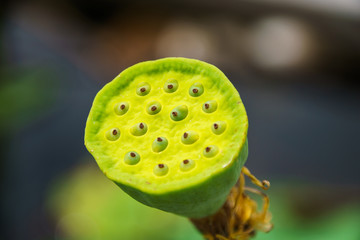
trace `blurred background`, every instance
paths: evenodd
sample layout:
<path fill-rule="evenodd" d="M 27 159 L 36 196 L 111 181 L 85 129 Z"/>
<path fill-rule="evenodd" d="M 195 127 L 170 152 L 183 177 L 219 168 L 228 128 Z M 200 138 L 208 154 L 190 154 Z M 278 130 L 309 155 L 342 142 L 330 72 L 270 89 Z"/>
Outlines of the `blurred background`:
<path fill-rule="evenodd" d="M 247 165 L 258 178 L 271 180 L 272 186 L 267 192 L 271 198 L 271 210 L 275 227 L 269 234 L 258 233 L 254 239 L 360 240 L 360 234 L 360 63 L 360 1 L 356 0 L 183 0 L 133 1 L 100 0 L 10 1 L 1 2 L 0 15 L 0 157 L 1 201 L 0 239 L 11 240 L 35 239 L 84 240 L 203 239 L 186 219 L 143 206 L 126 195 L 102 174 L 83 144 L 85 122 L 95 94 L 124 69 L 138 62 L 170 56 L 191 57 L 209 62 L 222 69 L 239 91 L 249 115 L 249 142 L 250 152 Z"/>

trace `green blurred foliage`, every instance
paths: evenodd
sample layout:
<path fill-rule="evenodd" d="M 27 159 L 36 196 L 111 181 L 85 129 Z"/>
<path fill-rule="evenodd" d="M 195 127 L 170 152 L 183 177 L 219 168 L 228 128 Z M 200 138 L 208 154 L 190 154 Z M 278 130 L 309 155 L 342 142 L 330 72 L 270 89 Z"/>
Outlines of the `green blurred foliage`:
<path fill-rule="evenodd" d="M 173 240 L 202 240 L 201 236 L 186 218 L 181 217 L 148 207 L 141 204 L 131 198 L 105 177 L 96 166 L 90 165 L 88 166 L 81 166 L 72 172 L 58 180 L 52 187 L 49 194 L 47 206 L 50 212 L 56 220 L 56 239 L 67 240 L 117 240 L 121 239 L 132 240 L 152 239 L 163 240 L 175 239 Z"/>
<path fill-rule="evenodd" d="M 39 118 L 45 114 L 46 110 L 50 109 L 56 98 L 56 89 L 58 85 L 49 70 L 38 68 L 32 68 L 30 69 L 24 68 L 22 69 L 13 70 L 9 69 L 0 71 L 0 74 L 2 81 L 0 85 L 0 107 L 1 111 L 0 126 L 0 131 L 11 131 L 25 126 L 31 122 Z"/>
<path fill-rule="evenodd" d="M 128 196 L 102 174 L 95 164 L 82 165 L 59 179 L 52 185 L 48 195 L 47 208 L 55 220 L 56 226 L 55 239 L 62 240 L 116 240 L 120 239 L 131 240 L 155 239 L 160 240 L 202 240 L 201 236 L 187 219 L 167 213 L 142 205 Z M 360 208 L 358 204 L 344 206 L 338 209 L 334 209 L 318 216 L 311 218 L 305 218 L 296 213 L 294 203 L 289 197 L 289 188 L 293 186 L 274 183 L 269 192 L 271 203 L 270 209 L 273 215 L 274 229 L 269 233 L 257 233 L 255 240 L 280 240 L 284 239 L 299 240 L 337 240 L 341 239 L 348 240 L 360 240 Z M 308 196 L 308 202 L 312 201 L 311 196 Z"/>

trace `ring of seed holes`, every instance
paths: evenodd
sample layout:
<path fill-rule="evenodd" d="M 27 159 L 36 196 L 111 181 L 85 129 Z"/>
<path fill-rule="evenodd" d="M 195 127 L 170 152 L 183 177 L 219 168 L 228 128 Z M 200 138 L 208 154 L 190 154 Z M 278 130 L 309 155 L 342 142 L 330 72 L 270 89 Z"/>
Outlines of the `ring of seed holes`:
<path fill-rule="evenodd" d="M 154 166 L 154 173 L 159 176 L 165 176 L 168 170 L 164 163 L 160 163 Z M 117 135 L 118 131 L 114 128 L 113 127 L 110 131 L 112 135 Z M 204 150 L 204 152 L 208 153 L 212 150 L 210 146 L 207 146 Z M 137 154 L 134 150 L 133 152 L 130 152 L 130 157 L 136 158 Z M 186 159 L 182 161 L 182 165 L 186 165 L 190 163 L 189 159 Z M 203 108 L 208 109 L 210 108 L 209 102 L 208 104 L 207 102 L 203 104 Z M 197 88 L 193 88 L 192 91 L 194 94 L 198 94 L 198 92 L 199 92 Z M 173 89 L 173 84 L 169 83 L 166 87 L 169 89 Z M 141 88 L 139 89 L 141 93 L 145 92 L 147 90 L 143 87 L 139 87 Z M 158 107 L 154 106 L 153 106 L 149 109 L 152 111 L 156 111 Z M 214 129 L 218 129 L 218 124 L 214 123 L 212 127 L 214 127 Z M 184 139 L 188 137 L 188 133 L 186 131 L 183 135 Z M 126 107 L 123 103 L 121 106 L 120 104 L 120 109 L 122 110 Z M 142 129 L 144 125 L 142 125 L 144 124 L 140 122 L 138 126 Z M 177 116 L 177 111 L 176 113 L 175 111 L 171 113 L 173 116 Z M 182 169 L 183 171 L 187 171 L 193 168 L 193 167 L 186 169 Z M 211 156 L 204 156 L 208 158 L 215 156 L 217 153 L 215 155 Z M 163 168 L 166 172 L 160 172 Z M 198 95 L 192 97 L 197 97 L 201 95 L 202 93 Z M 145 95 L 141 95 L 137 94 L 140 96 L 146 96 L 148 93 Z M 213 111 L 207 113 L 211 113 L 215 111 L 216 111 L 216 109 Z M 158 140 L 161 138 L 157 138 L 157 141 L 162 142 Z M 166 92 L 170 94 L 174 92 Z M 119 138 L 115 138 L 117 139 L 111 141 L 115 141 Z M 163 151 L 167 148 L 165 148 L 161 151 Z M 196 83 L 194 84 L 198 84 L 200 83 Z M 147 84 L 149 83 L 144 83 Z"/>

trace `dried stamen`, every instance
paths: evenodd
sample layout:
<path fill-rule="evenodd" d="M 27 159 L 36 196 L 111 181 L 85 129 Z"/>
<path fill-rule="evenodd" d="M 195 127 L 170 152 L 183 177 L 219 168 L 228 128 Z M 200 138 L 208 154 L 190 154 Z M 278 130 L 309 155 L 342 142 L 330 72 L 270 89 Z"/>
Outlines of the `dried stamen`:
<path fill-rule="evenodd" d="M 133 152 L 131 152 L 130 155 L 131 157 L 135 157 L 137 155 Z"/>
<path fill-rule="evenodd" d="M 143 129 L 144 128 L 144 124 L 142 123 L 140 123 L 139 126 L 140 129 Z"/>
<path fill-rule="evenodd" d="M 192 91 L 194 92 L 192 93 L 198 93 L 198 89 L 194 88 Z"/>
<path fill-rule="evenodd" d="M 212 149 L 210 147 L 206 147 L 205 150 L 207 152 L 208 152 Z"/>
<path fill-rule="evenodd" d="M 178 114 L 178 113 L 174 111 L 173 113 L 172 111 L 172 114 L 175 118 Z"/>
<path fill-rule="evenodd" d="M 158 142 L 162 142 L 163 141 L 162 138 L 158 137 L 157 140 Z"/>
<path fill-rule="evenodd" d="M 143 87 L 141 88 L 140 89 L 141 92 L 145 92 L 146 90 L 147 89 Z"/>
<path fill-rule="evenodd" d="M 171 85 L 170 83 L 167 87 L 168 89 L 172 89 L 173 87 L 172 83 Z"/>
<path fill-rule="evenodd" d="M 160 168 L 164 168 L 164 164 L 158 164 L 159 169 Z"/>
<path fill-rule="evenodd" d="M 157 107 L 156 106 L 152 106 L 151 109 L 151 111 L 156 111 L 157 109 Z"/>
<path fill-rule="evenodd" d="M 205 108 L 208 109 L 209 109 L 209 104 L 207 103 L 205 103 Z"/>
<path fill-rule="evenodd" d="M 121 110 L 125 109 L 125 107 L 126 107 L 123 103 L 120 107 Z"/>
<path fill-rule="evenodd" d="M 115 128 L 112 132 L 113 135 L 117 135 L 117 133 L 118 133 L 116 129 Z"/>
<path fill-rule="evenodd" d="M 183 136 L 185 137 L 183 138 L 187 138 L 188 137 L 188 133 L 186 131 Z"/>
<path fill-rule="evenodd" d="M 219 125 L 216 123 L 212 126 L 214 126 L 214 129 L 218 129 Z"/>
<path fill-rule="evenodd" d="M 185 164 L 188 164 L 189 162 L 189 160 L 187 159 L 185 160 L 183 160 L 184 165 Z"/>

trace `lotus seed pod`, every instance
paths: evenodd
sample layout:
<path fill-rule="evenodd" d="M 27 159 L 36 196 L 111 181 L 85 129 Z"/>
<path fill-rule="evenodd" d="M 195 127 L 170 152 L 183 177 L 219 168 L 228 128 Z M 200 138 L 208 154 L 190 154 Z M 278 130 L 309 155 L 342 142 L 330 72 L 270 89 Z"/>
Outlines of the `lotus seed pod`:
<path fill-rule="evenodd" d="M 201 83 L 197 82 L 195 83 L 190 87 L 189 92 L 190 96 L 194 97 L 198 97 L 202 95 L 204 91 L 203 85 Z"/>
<path fill-rule="evenodd" d="M 152 150 L 155 152 L 161 152 L 165 150 L 168 145 L 168 140 L 164 137 L 158 137 L 153 141 L 152 146 Z"/>
<path fill-rule="evenodd" d="M 181 105 L 176 107 L 171 111 L 170 115 L 171 119 L 175 121 L 180 121 L 186 118 L 188 114 L 188 107 L 185 105 Z"/>
<path fill-rule="evenodd" d="M 150 90 L 151 90 L 151 86 L 147 83 L 145 82 L 141 82 L 143 83 L 138 84 L 138 86 L 136 90 L 137 95 L 141 96 L 145 96 L 145 95 L 149 94 Z"/>
<path fill-rule="evenodd" d="M 222 121 L 218 121 L 216 122 L 211 125 L 211 129 L 213 133 L 219 135 L 223 133 L 225 131 L 226 127 L 226 122 Z"/>
<path fill-rule="evenodd" d="M 129 104 L 126 102 L 120 102 L 122 103 L 117 103 L 114 108 L 115 113 L 118 115 L 121 115 L 119 116 L 126 114 L 129 109 Z"/>
<path fill-rule="evenodd" d="M 153 115 L 154 115 L 160 112 L 162 107 L 160 103 L 158 101 L 154 101 L 149 104 L 148 105 L 146 110 L 148 114 Z"/>
<path fill-rule="evenodd" d="M 160 163 L 160 164 L 155 165 L 154 169 L 153 170 L 154 174 L 159 177 L 162 176 L 166 175 L 167 174 L 169 170 L 167 165 L 165 164 Z"/>
<path fill-rule="evenodd" d="M 210 145 L 208 146 L 204 149 L 203 154 L 206 158 L 210 158 L 216 156 L 218 154 L 219 150 L 220 149 L 216 146 L 214 145 Z"/>
<path fill-rule="evenodd" d="M 120 130 L 117 128 L 113 128 L 109 130 L 107 130 L 105 135 L 107 140 L 112 141 L 116 141 L 120 136 Z"/>
<path fill-rule="evenodd" d="M 194 168 L 195 166 L 195 162 L 191 159 L 186 159 L 182 161 L 181 162 L 180 167 L 181 171 L 188 171 Z"/>
<path fill-rule="evenodd" d="M 133 151 L 126 153 L 125 157 L 124 158 L 124 162 L 129 165 L 133 165 L 137 164 L 140 160 L 140 156 L 137 152 Z"/>
<path fill-rule="evenodd" d="M 202 107 L 202 110 L 207 113 L 211 113 L 215 111 L 216 111 L 217 107 L 217 102 L 213 100 L 211 100 L 206 102 L 205 102 Z"/>
<path fill-rule="evenodd" d="M 175 79 L 170 79 L 166 81 L 163 88 L 164 88 L 164 91 L 168 93 L 172 93 L 176 91 L 178 88 L 178 81 Z"/>
<path fill-rule="evenodd" d="M 140 123 L 136 124 L 131 127 L 130 130 L 131 134 L 135 136 L 140 136 L 144 135 L 147 131 L 147 125 L 148 124 L 140 122 L 142 123 Z"/>
<path fill-rule="evenodd" d="M 183 58 L 166 58 L 158 60 L 140 63 L 128 68 L 100 90 L 96 96 L 89 114 L 85 131 L 85 145 L 107 177 L 113 181 L 128 194 L 140 202 L 149 206 L 191 218 L 200 218 L 214 214 L 224 203 L 231 189 L 237 182 L 243 165 L 247 158 L 248 149 L 247 140 L 248 121 L 245 109 L 238 92 L 222 72 L 214 66 L 201 61 Z M 114 105 L 125 102 L 130 104 L 126 114 L 120 115 Z M 107 135 L 115 127 L 119 128 L 119 136 L 117 140 L 110 140 Z M 155 114 L 150 114 L 152 105 L 161 106 L 161 110 Z M 138 156 L 138 161 L 132 160 Z M 209 104 L 208 109 L 203 105 Z M 134 153 L 135 157 L 130 156 Z"/>
<path fill-rule="evenodd" d="M 185 131 L 183 135 L 182 133 L 181 139 L 182 143 L 187 144 L 192 144 L 196 142 L 199 138 L 199 134 L 197 132 L 193 131 L 186 131 L 186 133 Z"/>

